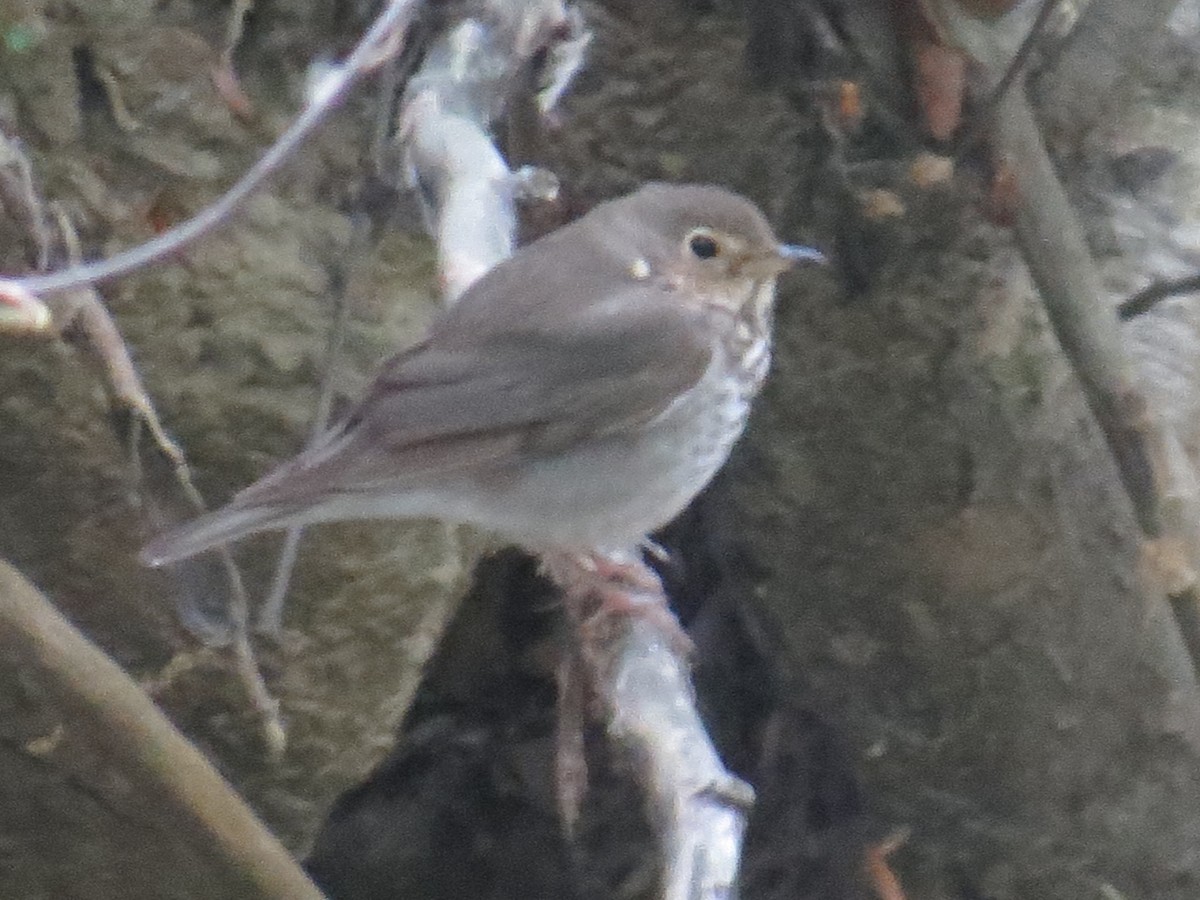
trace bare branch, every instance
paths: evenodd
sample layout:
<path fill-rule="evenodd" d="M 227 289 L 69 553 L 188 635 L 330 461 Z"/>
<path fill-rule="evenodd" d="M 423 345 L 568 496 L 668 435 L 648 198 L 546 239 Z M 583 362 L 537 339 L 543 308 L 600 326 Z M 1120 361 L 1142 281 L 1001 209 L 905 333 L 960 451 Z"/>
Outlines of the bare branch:
<path fill-rule="evenodd" d="M 118 404 L 133 413 L 134 422 L 148 430 L 156 446 L 170 462 L 176 481 L 195 512 L 204 512 L 207 506 L 194 483 L 184 451 L 167 433 L 137 371 L 123 338 L 95 288 L 85 286 L 55 296 L 50 302 L 59 332 L 73 325 L 80 329 L 104 367 L 109 387 Z M 274 759 L 283 755 L 286 739 L 277 701 L 271 695 L 261 674 L 249 636 L 249 599 L 240 571 L 229 549 L 224 547 L 217 552 L 230 588 L 231 632 L 227 638 L 236 673 L 262 731 L 265 744 Z M 69 261 L 74 265 L 80 259 L 79 242 L 70 219 L 52 203 Z M 140 477 L 139 446 L 140 426 L 131 434 L 130 455 Z"/>
<path fill-rule="evenodd" d="M 39 193 L 32 164 L 20 141 L 7 135 L 0 135 L 0 200 L 5 210 L 21 227 L 33 243 L 35 251 L 33 265 L 36 271 L 44 271 L 50 265 L 52 242 L 45 206 Z"/>
<path fill-rule="evenodd" d="M 630 601 L 662 615 L 608 615 L 600 628 L 580 612 L 594 598 L 583 589 L 577 562 L 557 554 L 543 559 L 543 567 L 565 592 L 580 649 L 577 660 L 568 660 L 560 674 L 559 797 L 568 831 L 587 778 L 577 734 L 581 688 L 575 666 L 582 666 L 591 693 L 601 699 L 613 737 L 630 747 L 641 766 L 663 848 L 668 900 L 727 897 L 735 884 L 751 788 L 725 771 L 695 708 L 679 627 L 668 610 L 659 579 L 634 555 L 606 560 L 640 573 L 641 594 Z M 521 72 L 543 48 L 557 65 L 539 96 L 543 116 L 578 68 L 587 39 L 578 16 L 554 0 L 533 0 L 525 4 L 493 4 L 488 17 L 463 21 L 439 40 L 407 89 L 400 132 L 411 183 L 420 189 L 430 230 L 438 240 L 442 289 L 451 303 L 481 275 L 513 251 L 516 227 L 514 199 L 524 193 L 547 192 L 536 173 L 512 173 L 491 139 L 490 128 L 522 83 Z"/>
<path fill-rule="evenodd" d="M 1200 292 L 1200 274 L 1193 274 L 1177 279 L 1155 282 L 1123 301 L 1118 308 L 1118 315 L 1121 320 L 1126 321 L 1147 312 L 1164 299 L 1185 294 Z"/>
<path fill-rule="evenodd" d="M 183 449 L 168 435 L 141 380 L 124 339 L 96 290 L 87 285 L 54 295 L 46 305 L 30 296 L 21 297 L 18 284 L 10 282 L 7 287 L 17 290 L 7 302 L 0 298 L 0 311 L 9 306 L 16 314 L 0 318 L 0 327 L 20 313 L 34 327 L 49 329 L 51 322 L 57 334 L 73 327 L 79 330 L 102 365 L 109 390 L 117 405 L 132 413 L 134 427 L 130 435 L 130 456 L 140 482 L 139 445 L 143 426 L 149 432 L 158 449 L 169 462 L 184 496 L 196 511 L 204 511 L 206 505 L 194 483 Z M 78 266 L 82 257 L 79 239 L 70 218 L 57 202 L 45 203 L 39 193 L 31 163 L 17 142 L 0 137 L 0 187 L 9 207 L 35 238 L 38 261 L 64 256 L 70 266 Z M 230 587 L 232 632 L 203 636 L 231 646 L 235 669 L 262 728 L 265 743 L 274 757 L 283 753 L 285 736 L 276 701 L 271 697 L 260 672 L 247 634 L 248 598 L 240 573 L 228 548 L 218 551 Z M 57 224 L 56 234 L 48 225 Z"/>
<path fill-rule="evenodd" d="M 1179 466 L 1171 462 L 1182 454 L 1171 425 L 1155 412 L 1135 385 L 1136 374 L 1117 318 L 1101 300 L 1104 295 L 1101 279 L 1082 232 L 1048 154 L 1025 92 L 1016 90 L 1001 101 L 994 137 L 997 149 L 1019 181 L 1018 242 L 1059 341 L 1081 383 L 1092 412 L 1105 435 L 1140 526 L 1147 537 L 1156 539 L 1149 547 L 1197 539 L 1196 510 L 1180 508 L 1180 498 L 1188 496 Z M 1200 621 L 1189 604 L 1195 593 L 1194 574 L 1182 595 L 1170 589 L 1176 630 L 1190 658 L 1192 673 L 1200 672 Z"/>
<path fill-rule="evenodd" d="M 725 769 L 697 712 L 679 627 L 670 611 L 659 578 L 634 555 L 605 557 L 610 563 L 631 568 L 640 587 L 630 589 L 627 601 L 635 606 L 631 613 L 604 612 L 604 600 L 586 591 L 590 573 L 576 571 L 577 562 L 558 554 L 543 561 L 547 572 L 564 590 L 566 606 L 581 644 L 580 659 L 591 687 L 607 713 L 609 734 L 629 749 L 640 765 L 662 847 L 665 878 L 664 900 L 716 900 L 728 897 L 736 884 L 747 812 L 754 799 L 753 789 Z"/>
<path fill-rule="evenodd" d="M 996 148 L 1019 180 L 1018 241 L 1060 343 L 1078 374 L 1090 407 L 1106 437 L 1143 531 L 1152 537 L 1161 529 L 1158 495 L 1148 446 L 1150 438 L 1146 402 L 1135 386 L 1135 372 L 1115 317 L 1101 301 L 1102 283 L 1068 199 L 1047 152 L 1024 91 L 1013 91 L 1000 102 L 995 133 Z"/>
<path fill-rule="evenodd" d="M 577 13 L 569 13 L 559 0 L 534 0 L 523 4 L 495 4 L 485 16 L 464 20 L 437 40 L 406 90 L 398 139 L 403 143 L 408 183 L 419 190 L 426 210 L 427 227 L 438 241 L 440 285 L 448 302 L 452 302 L 481 275 L 514 251 L 516 228 L 515 198 L 529 190 L 530 179 L 519 173 L 514 175 L 493 142 L 489 129 L 509 105 L 513 92 L 525 84 L 521 76 L 539 52 L 546 51 L 549 58 L 567 60 L 566 69 L 558 72 L 542 102 L 551 104 L 566 88 L 561 79 L 574 73 L 580 62 L 570 53 L 555 57 L 555 48 L 567 43 L 576 51 L 588 41 Z"/>
<path fill-rule="evenodd" d="M 350 243 L 344 258 L 348 259 L 347 271 L 343 272 L 331 297 L 334 308 L 333 317 L 331 321 L 320 390 L 310 426 L 308 444 L 312 445 L 327 428 L 333 407 L 335 376 L 340 362 L 350 318 L 351 303 L 346 295 L 349 283 L 355 281 L 350 272 L 365 260 L 369 249 L 371 226 L 367 216 L 359 214 L 354 221 Z M 268 594 L 259 610 L 256 626 L 258 633 L 274 636 L 282 634 L 283 612 L 304 529 L 297 526 L 287 530 Z"/>
<path fill-rule="evenodd" d="M 141 809 L 148 809 L 153 821 L 169 822 L 196 853 L 237 876 L 249 900 L 320 900 L 321 894 L 274 836 L 264 827 L 204 757 L 173 727 L 142 690 L 110 659 L 71 626 L 17 571 L 0 561 L 0 653 L 10 666 L 18 666 L 23 679 L 39 686 L 35 695 L 62 719 L 72 734 L 85 736 L 114 777 L 120 777 L 123 793 L 137 799 Z M 50 747 L 37 747 L 43 756 L 55 752 Z M 74 777 L 87 777 L 81 769 Z"/>
<path fill-rule="evenodd" d="M 1142 530 L 1153 538 L 1161 532 L 1160 487 L 1155 481 L 1151 445 L 1160 437 L 1152 424 L 1146 401 L 1135 386 L 1135 371 L 1115 318 L 1100 301 L 1103 285 L 1080 226 L 1046 148 L 1024 88 L 1000 93 L 998 89 L 1013 57 L 1007 48 L 1024 46 L 1048 14 L 1045 2 L 1039 7 L 1027 31 L 1017 31 L 1031 10 L 1028 6 L 996 21 L 981 22 L 963 13 L 953 2 L 940 5 L 953 38 L 977 62 L 993 95 L 1000 97 L 992 136 L 998 163 L 1016 179 L 1016 231 L 1018 243 L 1057 337 L 1080 380 L 1089 405 L 1106 438 Z"/>
<path fill-rule="evenodd" d="M 1023 72 L 1051 15 L 1059 5 L 1060 0 L 1043 0 L 1036 16 L 1020 46 L 1007 65 L 1002 76 L 991 89 L 966 126 L 955 140 L 950 156 L 960 159 L 986 131 L 1000 102 Z"/>
<path fill-rule="evenodd" d="M 28 293 L 40 294 L 74 288 L 125 275 L 165 258 L 227 221 L 245 199 L 261 186 L 281 167 L 345 97 L 357 82 L 400 50 L 404 32 L 417 6 L 417 0 L 391 0 L 342 65 L 331 68 L 317 86 L 304 109 L 283 134 L 249 171 L 238 180 L 217 202 L 186 222 L 145 243 L 105 260 L 74 267 L 55 273 L 0 280 L 0 292 L 11 292 L 13 284 Z"/>

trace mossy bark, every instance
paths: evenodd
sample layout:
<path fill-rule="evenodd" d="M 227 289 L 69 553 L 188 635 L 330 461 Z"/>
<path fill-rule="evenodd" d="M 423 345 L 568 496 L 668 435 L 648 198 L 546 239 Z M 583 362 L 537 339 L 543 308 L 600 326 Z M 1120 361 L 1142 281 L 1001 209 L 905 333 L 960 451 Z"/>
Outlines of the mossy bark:
<path fill-rule="evenodd" d="M 894 862 L 913 896 L 1017 898 L 1194 897 L 1199 874 L 1190 840 L 1200 826 L 1200 703 L 1163 603 L 1141 577 L 1138 534 L 1108 454 L 1004 231 L 981 220 L 968 179 L 911 196 L 904 219 L 871 233 L 869 291 L 849 292 L 832 273 L 794 276 L 781 295 L 775 370 L 743 446 L 684 526 L 710 549 L 717 584 L 766 662 L 773 704 L 814 711 L 844 736 L 876 819 L 912 833 Z M 98 368 L 78 344 L 7 339 L 0 355 L 0 555 L 10 560 L 146 687 L 294 851 L 304 852 L 335 796 L 362 779 L 387 750 L 483 540 L 439 525 L 327 528 L 307 538 L 281 641 L 260 647 L 270 687 L 280 699 L 291 741 L 282 762 L 268 759 L 224 655 L 202 647 L 179 624 L 174 599 L 211 588 L 139 569 L 133 555 L 151 525 L 131 463 L 127 420 L 113 420 Z M 0 112 L 25 142 L 48 197 L 66 203 L 90 249 L 109 253 L 202 206 L 240 173 L 301 102 L 302 64 L 328 45 L 328 10 L 319 4 L 265 4 L 236 59 L 255 113 L 243 123 L 212 87 L 222 21 L 208 6 L 0 3 L 0 22 L 32 23 L 37 52 L 5 48 Z M 168 426 L 188 450 L 204 493 L 216 503 L 304 443 L 330 317 L 328 291 L 351 226 L 337 209 L 350 193 L 369 115 L 350 107 L 234 223 L 165 266 L 103 289 Z M 650 178 L 728 183 L 762 202 L 783 237 L 828 245 L 846 232 L 847 196 L 825 165 L 829 149 L 806 93 L 754 88 L 743 62 L 745 35 L 737 18 L 664 2 L 593 9 L 599 39 L 564 115 L 567 127 L 538 151 L 578 197 L 601 197 Z M 71 896 L 52 877 L 64 857 L 95 876 L 88 897 L 142 897 L 118 871 L 133 855 L 99 853 L 85 840 L 64 843 L 60 780 L 27 780 L 10 753 L 0 836 L 22 830 L 20 867 L 0 865 L 0 892 L 14 896 Z M 350 294 L 359 298 L 341 388 L 349 394 L 379 357 L 416 336 L 435 305 L 428 245 L 394 236 L 377 249 Z M 261 595 L 272 557 L 265 539 L 244 554 L 255 595 Z M 27 234 L 4 225 L 6 270 L 27 258 Z M 506 859 L 504 872 L 517 881 L 541 862 Z M 35 818 L 47 840 L 26 839 Z M 730 756 L 751 752 L 726 740 Z"/>

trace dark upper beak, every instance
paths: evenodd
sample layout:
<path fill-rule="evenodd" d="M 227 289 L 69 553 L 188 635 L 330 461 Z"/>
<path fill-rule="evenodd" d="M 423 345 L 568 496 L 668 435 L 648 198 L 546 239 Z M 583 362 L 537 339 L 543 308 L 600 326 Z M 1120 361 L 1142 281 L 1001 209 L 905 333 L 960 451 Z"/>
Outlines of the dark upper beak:
<path fill-rule="evenodd" d="M 814 248 L 800 245 L 780 244 L 777 248 L 777 255 L 781 262 L 785 263 L 785 268 L 789 268 L 800 263 L 809 262 L 822 265 L 826 263 L 827 259 L 824 254 Z"/>

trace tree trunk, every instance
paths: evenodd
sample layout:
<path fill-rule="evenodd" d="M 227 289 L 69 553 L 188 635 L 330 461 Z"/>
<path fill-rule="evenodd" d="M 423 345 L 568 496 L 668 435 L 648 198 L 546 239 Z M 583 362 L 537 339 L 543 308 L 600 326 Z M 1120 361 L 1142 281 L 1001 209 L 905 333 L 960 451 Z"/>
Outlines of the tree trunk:
<path fill-rule="evenodd" d="M 1200 694 L 1161 591 L 1144 573 L 1140 537 L 1114 467 L 1005 229 L 983 220 L 972 172 L 925 190 L 906 183 L 905 130 L 863 136 L 859 169 L 836 154 L 820 110 L 832 81 L 794 77 L 790 90 L 752 85 L 742 21 L 698 4 L 610 2 L 589 10 L 598 39 L 563 113 L 564 128 L 529 154 L 558 172 L 579 206 L 651 179 L 726 183 L 761 202 L 783 238 L 838 248 L 835 271 L 789 276 L 780 297 L 774 371 L 745 439 L 717 483 L 666 536 L 697 646 L 697 678 L 723 752 L 758 788 L 744 897 L 867 897 L 862 854 L 893 830 L 908 830 L 893 864 L 911 898 L 1194 898 L 1200 871 L 1192 840 L 1200 826 Z M 226 651 L 204 647 L 179 624 L 178 609 L 219 618 L 227 585 L 213 566 L 151 574 L 133 556 L 158 517 L 183 516 L 161 460 L 143 448 L 147 482 L 134 478 L 127 416 L 111 421 L 99 370 L 76 344 L 6 338 L 0 357 L 0 552 L 135 677 L 294 853 L 306 853 L 332 804 L 383 760 L 486 539 L 436 524 L 317 529 L 306 541 L 281 640 L 258 643 L 269 687 L 280 701 L 289 739 L 282 759 L 271 759 Z M 355 305 L 340 393 L 351 394 L 380 357 L 417 336 L 435 305 L 427 244 L 388 236 L 362 261 L 342 262 L 352 225 L 337 209 L 352 194 L 372 110 L 352 103 L 235 222 L 173 263 L 103 289 L 166 421 L 191 456 L 204 494 L 216 503 L 304 443 L 338 279 Z M 323 3 L 261 4 L 234 58 L 253 108 L 247 120 L 212 85 L 224 24 L 207 6 L 79 4 L 69 25 L 26 3 L 0 3 L 0 21 L 30 21 L 36 50 L 5 49 L 0 112 L 25 144 L 47 198 L 64 202 L 91 252 L 112 252 L 201 207 L 242 171 L 298 105 L 304 65 L 320 51 L 343 48 L 363 23 L 335 22 Z M 636 806 L 627 787 L 592 798 L 615 849 L 601 886 L 565 875 L 571 857 L 552 835 L 548 663 L 529 647 L 530 579 L 493 563 L 425 688 L 432 700 L 410 717 L 404 740 L 436 752 L 395 757 L 372 784 L 344 797 L 313 862 L 336 897 L 449 896 L 602 896 L 624 875 L 627 896 L 653 896 L 654 878 L 629 860 L 645 852 L 646 828 L 624 827 Z M 12 676 L 0 700 L 47 727 L 8 735 L 0 765 L 3 896 L 160 897 L 163 871 L 179 866 L 179 896 L 219 896 L 188 852 L 144 854 L 145 879 L 123 877 L 134 857 L 104 842 L 122 809 L 92 777 L 101 736 L 45 753 L 69 711 Z M 751 44 L 776 55 L 758 73 L 780 78 L 819 52 L 795 23 Z M 904 204 L 898 219 L 865 218 L 848 173 L 887 174 Z M 263 538 L 241 554 L 254 597 L 263 594 L 275 546 Z M 28 229 L 4 224 L 5 271 L 31 258 Z M 428 868 L 382 873 L 376 858 L 406 850 Z M 837 856 L 838 881 L 813 894 L 813 869 Z M 450 720 L 478 699 L 477 732 Z M 480 782 L 492 786 L 487 815 L 474 807 Z"/>

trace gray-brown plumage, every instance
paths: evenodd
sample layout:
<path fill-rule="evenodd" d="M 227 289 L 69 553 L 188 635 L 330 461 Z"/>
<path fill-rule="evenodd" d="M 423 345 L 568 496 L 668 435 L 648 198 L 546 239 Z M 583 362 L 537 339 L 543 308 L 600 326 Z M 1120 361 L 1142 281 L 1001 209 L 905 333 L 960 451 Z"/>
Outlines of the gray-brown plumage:
<path fill-rule="evenodd" d="M 598 207 L 583 218 L 526 247 L 485 275 L 435 321 L 424 340 L 390 360 L 349 416 L 309 449 L 240 493 L 227 506 L 158 537 L 142 551 L 146 563 L 160 565 L 258 531 L 342 519 L 432 517 L 486 527 L 532 549 L 596 551 L 626 549 L 675 516 L 717 472 L 740 433 L 767 368 L 775 277 L 799 259 L 819 259 L 815 251 L 779 244 L 756 206 L 737 195 L 716 187 L 655 184 Z"/>

